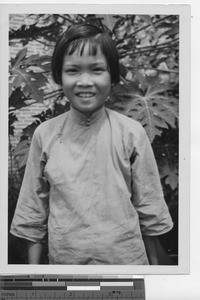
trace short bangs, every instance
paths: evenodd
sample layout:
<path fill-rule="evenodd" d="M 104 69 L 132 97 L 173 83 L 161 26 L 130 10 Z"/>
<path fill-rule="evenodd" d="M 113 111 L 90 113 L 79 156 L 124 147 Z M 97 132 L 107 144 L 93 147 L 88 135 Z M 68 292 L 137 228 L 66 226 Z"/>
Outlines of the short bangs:
<path fill-rule="evenodd" d="M 78 55 L 82 56 L 84 52 L 86 44 L 88 46 L 87 51 L 88 54 L 94 56 L 98 54 L 99 48 L 105 57 L 107 62 L 111 78 L 111 82 L 115 84 L 119 82 L 119 62 L 117 50 L 114 42 L 108 33 L 104 32 L 99 28 L 95 26 L 89 24 L 80 25 L 72 26 L 65 32 L 62 35 L 57 42 L 53 53 L 52 62 L 52 73 L 54 81 L 58 84 L 62 85 L 62 75 L 63 59 L 65 55 L 72 55 L 77 51 Z"/>
<path fill-rule="evenodd" d="M 100 49 L 103 53 L 100 41 L 98 41 L 99 34 L 98 36 L 82 39 L 72 41 L 69 45 L 70 46 L 66 48 L 65 55 L 73 55 L 76 51 L 78 55 L 82 56 L 84 52 L 86 46 L 88 47 L 87 50 L 87 54 L 92 56 L 96 56 L 99 50 Z"/>

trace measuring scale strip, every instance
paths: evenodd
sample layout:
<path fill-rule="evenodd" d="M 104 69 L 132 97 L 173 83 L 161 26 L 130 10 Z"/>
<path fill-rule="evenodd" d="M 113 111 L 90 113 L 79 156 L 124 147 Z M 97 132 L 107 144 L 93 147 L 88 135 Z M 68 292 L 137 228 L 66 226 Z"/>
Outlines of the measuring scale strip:
<path fill-rule="evenodd" d="M 3 290 L 5 291 L 0 291 L 0 298 L 1 300 L 20 299 L 35 299 L 33 300 L 40 299 L 46 299 L 44 300 L 51 299 L 55 299 L 53 300 L 60 299 L 68 299 L 72 300 L 77 299 L 77 300 L 86 299 L 94 299 L 99 300 L 97 299 L 111 300 L 111 299 L 115 300 L 119 299 L 120 300 L 137 300 L 135 299 L 143 300 L 145 299 L 145 295 L 144 290 L 122 291 L 64 291 L 42 290 L 33 291 L 17 290 L 9 291 Z"/>
<path fill-rule="evenodd" d="M 61 299 L 78 300 L 96 300 L 100 299 L 103 300 L 145 300 L 145 294 L 144 279 L 120 280 L 103 280 L 105 279 L 98 280 L 76 279 L 73 280 L 69 278 L 64 282 L 64 279 L 53 281 L 49 280 L 38 280 L 33 278 L 33 280 L 20 278 L 7 278 L 4 280 L 0 280 L 0 300 L 17 300 L 22 299 L 29 300 L 33 299 L 34 300 L 57 300 Z"/>

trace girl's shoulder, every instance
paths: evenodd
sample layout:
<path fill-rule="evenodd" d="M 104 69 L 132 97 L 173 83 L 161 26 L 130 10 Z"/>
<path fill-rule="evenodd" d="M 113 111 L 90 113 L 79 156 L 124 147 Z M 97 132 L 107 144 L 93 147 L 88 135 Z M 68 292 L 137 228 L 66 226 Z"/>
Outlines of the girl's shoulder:
<path fill-rule="evenodd" d="M 135 148 L 141 149 L 141 146 L 145 145 L 148 141 L 149 140 L 145 129 L 140 122 L 137 121 L 133 119 L 115 111 L 108 109 L 106 109 L 111 126 L 113 131 L 115 135 L 115 140 L 118 136 L 118 141 L 122 141 L 124 145 L 126 145 L 127 149 L 130 149 L 127 151 L 131 151 L 134 147 Z"/>
<path fill-rule="evenodd" d="M 50 135 L 54 132 L 59 131 L 65 121 L 67 117 L 69 112 L 67 111 L 58 116 L 52 118 L 41 123 L 36 129 L 34 133 L 36 135 L 46 136 Z"/>
<path fill-rule="evenodd" d="M 135 134 L 137 133 L 141 133 L 145 131 L 143 127 L 140 122 L 137 121 L 123 114 L 110 109 L 106 108 L 106 111 L 113 125 L 121 128 L 130 132 L 131 133 Z"/>

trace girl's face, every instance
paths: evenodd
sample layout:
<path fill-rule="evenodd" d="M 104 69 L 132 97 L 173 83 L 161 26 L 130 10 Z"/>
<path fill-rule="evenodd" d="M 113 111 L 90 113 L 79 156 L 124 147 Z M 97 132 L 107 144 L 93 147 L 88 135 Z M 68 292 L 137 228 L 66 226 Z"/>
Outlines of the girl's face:
<path fill-rule="evenodd" d="M 65 55 L 63 60 L 62 77 L 62 85 L 64 93 L 70 102 L 71 106 L 77 110 L 85 114 L 90 114 L 102 107 L 104 103 L 109 95 L 111 87 L 111 79 L 106 59 L 102 53 L 100 49 L 98 49 L 97 54 L 93 56 L 89 54 L 89 46 L 86 43 L 82 56 L 77 49 L 72 55 Z"/>

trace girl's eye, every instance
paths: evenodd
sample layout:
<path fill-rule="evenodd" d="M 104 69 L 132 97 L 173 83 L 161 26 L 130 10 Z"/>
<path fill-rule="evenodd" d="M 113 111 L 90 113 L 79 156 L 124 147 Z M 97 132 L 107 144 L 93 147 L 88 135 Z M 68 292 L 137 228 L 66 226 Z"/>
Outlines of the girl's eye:
<path fill-rule="evenodd" d="M 73 75 L 73 74 L 77 74 L 78 72 L 78 70 L 76 69 L 67 69 L 66 68 L 65 73 Z"/>
<path fill-rule="evenodd" d="M 100 74 L 106 71 L 105 68 L 99 67 L 95 68 L 93 70 L 94 73 L 99 74 Z"/>

